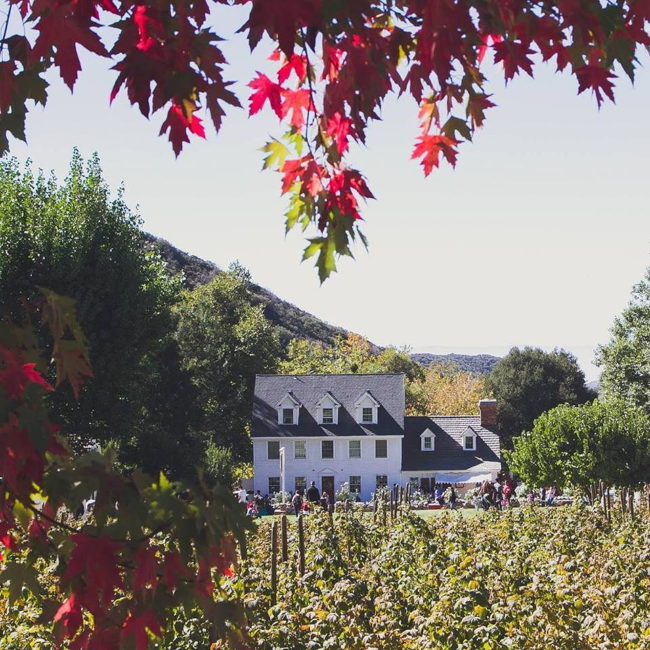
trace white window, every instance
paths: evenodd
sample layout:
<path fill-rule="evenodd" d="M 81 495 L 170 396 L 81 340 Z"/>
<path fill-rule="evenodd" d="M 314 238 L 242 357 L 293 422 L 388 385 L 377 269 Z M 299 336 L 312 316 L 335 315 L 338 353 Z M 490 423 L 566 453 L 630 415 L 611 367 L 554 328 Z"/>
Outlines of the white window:
<path fill-rule="evenodd" d="M 279 441 L 267 441 L 267 456 L 268 460 L 279 460 L 280 456 L 280 448 Z"/>
<path fill-rule="evenodd" d="M 306 489 L 306 478 L 304 477 L 297 477 L 299 476 L 295 477 L 295 491 L 299 491 L 300 490 L 305 491 Z"/>
<path fill-rule="evenodd" d="M 376 488 L 378 489 L 382 487 L 386 487 L 388 482 L 387 477 L 387 475 L 377 475 L 376 478 Z"/>
<path fill-rule="evenodd" d="M 387 440 L 375 440 L 375 458 L 388 458 L 387 449 Z"/>
<path fill-rule="evenodd" d="M 269 487 L 269 494 L 273 494 L 279 492 L 280 490 L 280 477 L 269 477 L 268 483 Z"/>
<path fill-rule="evenodd" d="M 298 424 L 299 410 L 301 403 L 293 396 L 291 392 L 287 392 L 277 405 L 278 419 L 278 423 L 284 425 L 294 425 Z"/>
<path fill-rule="evenodd" d="M 334 459 L 334 444 L 332 440 L 322 440 L 322 459 Z"/>
<path fill-rule="evenodd" d="M 409 480 L 409 482 L 412 488 L 416 488 L 416 490 L 419 486 L 419 477 L 410 477 Z"/>
<path fill-rule="evenodd" d="M 349 444 L 349 458 L 361 458 L 361 440 L 350 440 L 348 444 Z"/>
<path fill-rule="evenodd" d="M 294 459 L 306 459 L 306 442 L 304 441 L 296 440 L 294 443 Z"/>
<path fill-rule="evenodd" d="M 349 476 L 349 488 L 351 493 L 361 493 L 361 476 Z"/>
<path fill-rule="evenodd" d="M 355 407 L 357 412 L 356 421 L 361 424 L 378 424 L 378 410 L 380 405 L 367 390 L 355 403 Z"/>
<path fill-rule="evenodd" d="M 316 403 L 317 409 L 317 419 L 319 424 L 329 425 L 338 424 L 338 412 L 340 404 L 329 391 Z"/>
<path fill-rule="evenodd" d="M 435 451 L 435 434 L 428 428 L 420 435 L 421 439 L 421 451 Z"/>
<path fill-rule="evenodd" d="M 463 449 L 467 451 L 476 451 L 476 432 L 471 428 L 473 427 L 468 427 L 463 435 Z"/>

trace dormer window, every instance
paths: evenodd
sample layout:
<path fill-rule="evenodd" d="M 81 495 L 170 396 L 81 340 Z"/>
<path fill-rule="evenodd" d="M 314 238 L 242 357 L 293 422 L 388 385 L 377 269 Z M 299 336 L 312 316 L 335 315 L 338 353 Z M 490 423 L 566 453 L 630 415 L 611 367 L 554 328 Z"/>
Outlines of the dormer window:
<path fill-rule="evenodd" d="M 463 435 L 462 444 L 465 451 L 476 451 L 476 440 L 477 436 L 476 433 L 472 427 L 468 427 L 465 431 Z"/>
<path fill-rule="evenodd" d="M 435 451 L 435 434 L 431 430 L 427 428 L 420 436 L 421 440 L 421 451 Z"/>
<path fill-rule="evenodd" d="M 277 405 L 278 417 L 278 423 L 284 425 L 298 425 L 300 402 L 293 396 L 291 392 L 288 392 Z"/>
<path fill-rule="evenodd" d="M 355 403 L 356 411 L 356 421 L 361 424 L 377 424 L 378 420 L 378 409 L 380 405 L 367 390 Z"/>
<path fill-rule="evenodd" d="M 338 424 L 338 410 L 341 405 L 329 391 L 317 402 L 317 416 L 319 424 L 328 425 Z"/>

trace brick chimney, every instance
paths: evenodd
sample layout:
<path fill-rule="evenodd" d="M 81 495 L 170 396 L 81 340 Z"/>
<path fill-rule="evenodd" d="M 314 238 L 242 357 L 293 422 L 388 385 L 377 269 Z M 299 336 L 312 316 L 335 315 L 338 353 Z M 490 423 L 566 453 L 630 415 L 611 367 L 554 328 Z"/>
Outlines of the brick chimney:
<path fill-rule="evenodd" d="M 497 423 L 497 401 L 494 399 L 482 399 L 479 401 L 480 419 L 480 425 L 484 427 L 495 427 Z"/>

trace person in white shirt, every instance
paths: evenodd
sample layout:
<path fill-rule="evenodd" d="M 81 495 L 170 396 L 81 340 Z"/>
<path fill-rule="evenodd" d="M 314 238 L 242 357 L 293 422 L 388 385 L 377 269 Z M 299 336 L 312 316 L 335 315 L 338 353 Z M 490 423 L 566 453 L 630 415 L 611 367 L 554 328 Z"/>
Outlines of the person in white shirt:
<path fill-rule="evenodd" d="M 247 499 L 247 494 L 246 489 L 245 491 L 241 485 L 234 492 L 234 494 L 237 498 L 239 503 L 241 504 L 245 504 Z"/>

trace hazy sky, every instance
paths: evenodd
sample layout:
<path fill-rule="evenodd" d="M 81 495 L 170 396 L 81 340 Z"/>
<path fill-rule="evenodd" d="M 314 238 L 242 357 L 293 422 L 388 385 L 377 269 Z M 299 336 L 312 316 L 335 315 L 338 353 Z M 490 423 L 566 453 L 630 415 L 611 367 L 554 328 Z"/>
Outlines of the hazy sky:
<path fill-rule="evenodd" d="M 632 285 L 640 280 L 649 261 L 650 243 L 648 148 L 650 141 L 650 74 L 640 68 L 634 89 L 626 78 L 620 78 L 616 105 L 606 104 L 599 112 L 591 95 L 576 96 L 577 81 L 568 75 L 555 75 L 550 67 L 539 68 L 536 79 L 517 78 L 506 87 L 497 81 L 491 87 L 497 107 L 488 112 L 486 124 L 473 143 L 462 146 L 456 169 L 443 168 L 426 179 L 410 156 L 417 129 L 417 107 L 407 98 L 386 103 L 382 121 L 371 129 L 367 147 L 354 152 L 353 162 L 361 168 L 377 198 L 363 210 L 370 251 L 357 247 L 355 261 L 342 260 L 339 273 L 321 287 L 311 262 L 299 264 L 304 241 L 298 231 L 285 239 L 283 217 L 285 206 L 277 174 L 260 171 L 263 155 L 259 150 L 269 136 L 282 133 L 273 115 L 248 119 L 244 110 L 231 111 L 219 136 L 208 127 L 208 141 L 194 141 L 176 160 L 168 143 L 157 135 L 162 117 L 147 121 L 121 97 L 109 108 L 108 97 L 114 76 L 103 63 L 88 62 L 73 96 L 54 78 L 47 107 L 30 112 L 27 128 L 28 145 L 12 142 L 12 153 L 21 159 L 31 157 L 35 165 L 63 177 L 74 145 L 86 156 L 97 150 L 108 182 L 115 187 L 124 181 L 128 204 L 139 207 L 146 229 L 187 251 L 225 266 L 236 258 L 250 270 L 255 281 L 328 322 L 362 334 L 378 344 L 409 345 L 414 351 L 505 352 L 512 346 L 564 347 L 577 355 L 589 379 L 598 374 L 590 364 L 594 345 L 607 341 L 611 322 L 627 303 Z M 232 78 L 248 81 L 265 61 L 250 58 L 241 41 L 231 46 Z M 249 94 L 241 82 L 236 86 L 243 104 Z M 498 81 L 498 70 L 487 67 L 488 77 Z"/>

